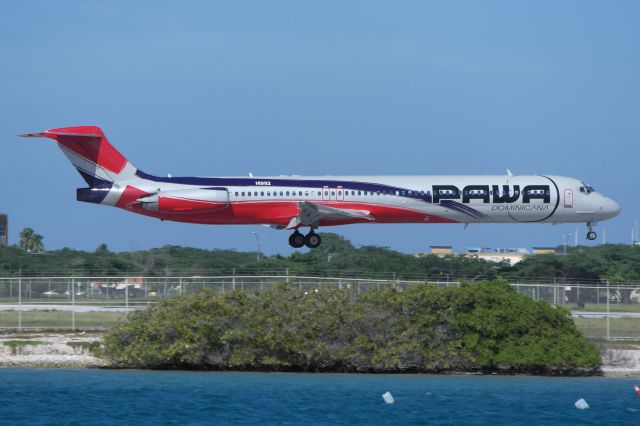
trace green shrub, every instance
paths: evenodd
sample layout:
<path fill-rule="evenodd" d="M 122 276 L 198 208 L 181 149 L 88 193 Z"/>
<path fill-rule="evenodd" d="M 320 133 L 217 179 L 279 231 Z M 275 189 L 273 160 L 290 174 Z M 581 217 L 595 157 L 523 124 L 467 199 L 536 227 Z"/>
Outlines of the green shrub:
<path fill-rule="evenodd" d="M 206 291 L 166 300 L 130 316 L 128 321 L 114 328 L 105 335 L 99 354 L 117 367 L 168 369 L 206 369 L 377 372 L 422 372 L 491 371 L 545 373 L 595 373 L 601 362 L 596 348 L 578 332 L 568 312 L 518 294 L 504 281 L 472 283 L 440 289 L 430 285 L 415 285 L 404 291 L 392 289 L 372 290 L 359 294 L 349 290 L 323 289 L 306 292 L 283 283 L 261 293 L 234 292 L 219 295 Z"/>

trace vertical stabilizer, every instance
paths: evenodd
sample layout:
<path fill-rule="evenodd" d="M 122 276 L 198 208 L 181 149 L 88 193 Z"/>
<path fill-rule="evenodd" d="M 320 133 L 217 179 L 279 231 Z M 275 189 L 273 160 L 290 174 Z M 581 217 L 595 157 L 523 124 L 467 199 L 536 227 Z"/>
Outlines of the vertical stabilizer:
<path fill-rule="evenodd" d="M 96 126 L 77 126 L 52 129 L 39 133 L 19 135 L 25 137 L 47 137 L 55 140 L 60 148 L 91 188 L 107 185 L 117 182 L 134 178 L 137 170 L 125 157 L 112 146 L 100 128 Z"/>

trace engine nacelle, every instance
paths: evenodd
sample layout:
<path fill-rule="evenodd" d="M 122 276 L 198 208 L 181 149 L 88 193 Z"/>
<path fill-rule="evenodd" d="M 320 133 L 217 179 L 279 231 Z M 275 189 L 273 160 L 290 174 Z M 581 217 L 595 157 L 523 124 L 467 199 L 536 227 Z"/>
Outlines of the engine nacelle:
<path fill-rule="evenodd" d="M 209 213 L 223 210 L 229 206 L 229 195 L 226 188 L 199 188 L 197 189 L 191 189 L 163 191 L 138 199 L 141 208 L 146 211 L 170 214 L 182 214 Z"/>

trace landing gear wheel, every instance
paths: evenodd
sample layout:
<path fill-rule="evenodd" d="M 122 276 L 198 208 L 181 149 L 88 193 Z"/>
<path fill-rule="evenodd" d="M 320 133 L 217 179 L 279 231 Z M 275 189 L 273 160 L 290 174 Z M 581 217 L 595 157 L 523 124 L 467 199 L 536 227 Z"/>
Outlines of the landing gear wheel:
<path fill-rule="evenodd" d="M 595 231 L 588 231 L 586 236 L 587 240 L 595 240 L 597 237 L 597 235 Z"/>
<path fill-rule="evenodd" d="M 312 231 L 310 233 L 305 236 L 305 245 L 309 248 L 315 248 L 319 246 L 321 242 L 321 240 L 320 236 Z"/>
<path fill-rule="evenodd" d="M 304 246 L 306 241 L 306 240 L 305 236 L 296 230 L 293 234 L 290 235 L 289 239 L 289 243 L 292 247 L 296 248 L 300 248 Z"/>

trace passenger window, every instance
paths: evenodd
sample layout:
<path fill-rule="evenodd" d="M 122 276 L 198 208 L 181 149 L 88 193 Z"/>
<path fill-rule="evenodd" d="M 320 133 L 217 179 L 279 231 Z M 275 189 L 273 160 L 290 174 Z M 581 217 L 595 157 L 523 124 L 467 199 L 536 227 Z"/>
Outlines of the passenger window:
<path fill-rule="evenodd" d="M 355 192 L 353 189 L 351 192 L 352 197 L 353 196 L 355 196 Z"/>
<path fill-rule="evenodd" d="M 331 193 L 332 196 L 335 196 L 335 191 L 332 190 Z"/>
<path fill-rule="evenodd" d="M 235 192 L 235 196 L 237 197 L 239 193 L 237 192 Z"/>
<path fill-rule="evenodd" d="M 324 191 L 324 195 L 327 196 L 328 196 L 329 192 L 328 194 L 328 191 Z"/>
<path fill-rule="evenodd" d="M 247 196 L 251 197 L 249 196 L 251 196 L 251 192 L 249 192 L 251 191 L 247 192 Z"/>
<path fill-rule="evenodd" d="M 337 192 L 340 197 L 342 195 L 342 191 L 340 190 Z"/>
<path fill-rule="evenodd" d="M 309 196 L 309 191 L 305 191 L 305 196 L 309 197 L 307 196 Z"/>
<path fill-rule="evenodd" d="M 280 196 L 283 196 L 283 191 L 280 191 Z"/>
<path fill-rule="evenodd" d="M 242 192 L 241 195 L 244 196 L 245 196 L 245 192 Z"/>
<path fill-rule="evenodd" d="M 301 190 L 300 192 L 299 190 L 299 196 L 301 197 L 303 195 Z"/>
<path fill-rule="evenodd" d="M 261 191 L 260 194 L 262 196 L 264 196 L 264 191 Z"/>

